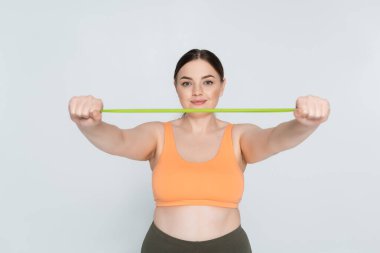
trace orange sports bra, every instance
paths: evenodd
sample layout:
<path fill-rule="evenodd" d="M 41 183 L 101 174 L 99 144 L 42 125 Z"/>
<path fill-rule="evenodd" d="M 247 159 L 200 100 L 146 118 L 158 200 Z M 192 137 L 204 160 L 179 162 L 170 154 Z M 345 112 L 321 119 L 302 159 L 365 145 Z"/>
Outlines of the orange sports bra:
<path fill-rule="evenodd" d="M 225 128 L 223 137 L 218 151 L 214 158 L 205 162 L 190 162 L 183 159 L 177 151 L 174 139 L 173 128 L 170 122 L 164 122 L 165 133 L 163 150 L 152 174 L 152 186 L 154 198 L 157 206 L 199 205 L 207 205 L 234 208 L 237 208 L 243 194 L 244 188 L 244 175 L 235 157 L 232 142 L 232 124 L 228 124 Z"/>

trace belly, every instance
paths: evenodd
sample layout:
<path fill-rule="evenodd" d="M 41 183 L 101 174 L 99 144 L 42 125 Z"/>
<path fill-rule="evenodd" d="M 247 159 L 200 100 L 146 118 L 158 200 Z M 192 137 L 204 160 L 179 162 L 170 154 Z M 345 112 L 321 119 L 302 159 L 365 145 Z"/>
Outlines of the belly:
<path fill-rule="evenodd" d="M 236 208 L 228 208 L 212 206 L 173 206 L 169 207 L 156 207 L 154 214 L 154 223 L 159 229 L 173 237 L 190 241 L 201 241 L 213 239 L 224 235 L 236 229 L 240 224 L 240 211 Z"/>

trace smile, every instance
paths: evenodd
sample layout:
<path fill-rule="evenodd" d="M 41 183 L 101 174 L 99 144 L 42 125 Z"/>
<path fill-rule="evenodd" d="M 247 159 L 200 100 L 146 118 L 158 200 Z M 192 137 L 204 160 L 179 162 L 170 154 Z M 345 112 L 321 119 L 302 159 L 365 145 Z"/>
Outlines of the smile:
<path fill-rule="evenodd" d="M 200 101 L 192 101 L 190 102 L 196 105 L 201 105 L 205 103 L 206 101 L 207 100 L 204 100 Z"/>

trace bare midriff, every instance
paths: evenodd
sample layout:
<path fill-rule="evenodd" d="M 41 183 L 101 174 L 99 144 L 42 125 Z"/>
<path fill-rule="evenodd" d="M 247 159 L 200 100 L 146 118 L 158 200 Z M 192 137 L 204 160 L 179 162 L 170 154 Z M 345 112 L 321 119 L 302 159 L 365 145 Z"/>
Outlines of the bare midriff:
<path fill-rule="evenodd" d="M 238 228 L 241 223 L 240 218 L 240 213 L 238 208 L 229 208 L 213 206 L 176 206 L 164 207 L 156 207 L 154 213 L 154 223 L 160 230 L 173 237 L 184 240 L 193 241 L 203 241 L 213 239 L 224 235 Z"/>

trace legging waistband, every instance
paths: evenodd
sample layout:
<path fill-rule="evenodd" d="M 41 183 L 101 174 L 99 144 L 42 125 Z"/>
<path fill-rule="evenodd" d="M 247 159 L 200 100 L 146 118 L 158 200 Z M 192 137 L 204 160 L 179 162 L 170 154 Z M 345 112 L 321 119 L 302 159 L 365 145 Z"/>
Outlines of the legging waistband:
<path fill-rule="evenodd" d="M 158 228 L 153 221 L 150 227 L 150 228 L 155 234 L 168 241 L 172 243 L 181 245 L 186 246 L 192 245 L 196 246 L 207 245 L 215 243 L 217 243 L 220 241 L 232 240 L 242 235 L 240 234 L 245 232 L 240 224 L 237 228 L 230 232 L 226 234 L 219 237 L 208 240 L 200 241 L 189 241 L 174 237 L 166 233 Z"/>

